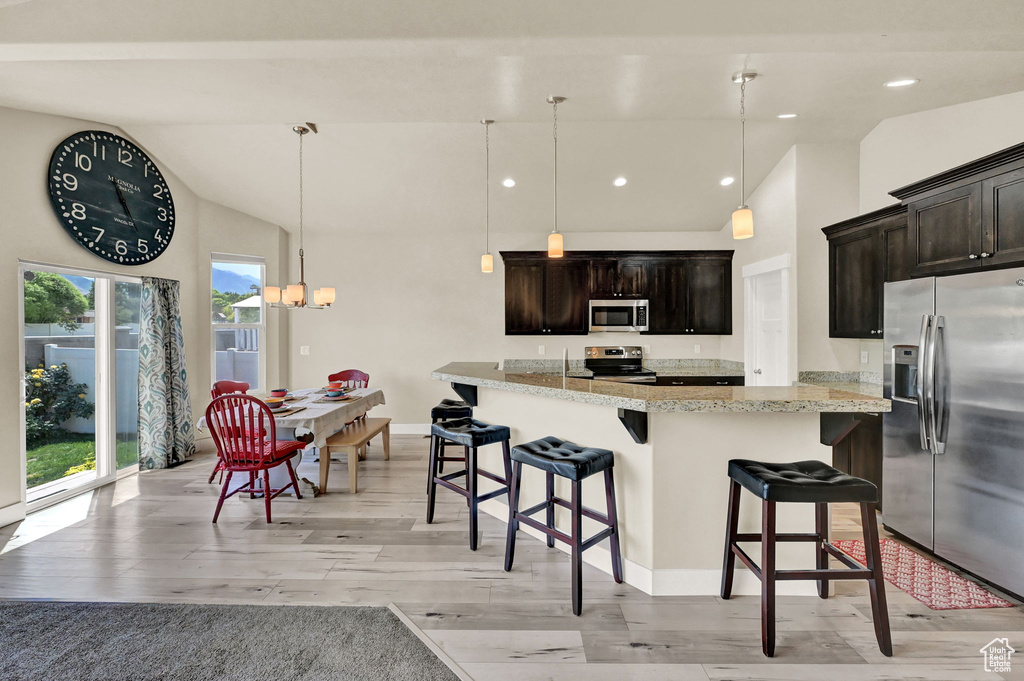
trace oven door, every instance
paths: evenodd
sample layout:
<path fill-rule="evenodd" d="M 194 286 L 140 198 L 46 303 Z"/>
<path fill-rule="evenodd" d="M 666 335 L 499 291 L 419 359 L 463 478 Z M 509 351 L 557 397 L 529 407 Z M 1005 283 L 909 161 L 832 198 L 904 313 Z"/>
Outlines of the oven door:
<path fill-rule="evenodd" d="M 636 324 L 637 307 L 634 301 L 601 301 L 591 300 L 590 305 L 590 331 L 637 331 Z"/>

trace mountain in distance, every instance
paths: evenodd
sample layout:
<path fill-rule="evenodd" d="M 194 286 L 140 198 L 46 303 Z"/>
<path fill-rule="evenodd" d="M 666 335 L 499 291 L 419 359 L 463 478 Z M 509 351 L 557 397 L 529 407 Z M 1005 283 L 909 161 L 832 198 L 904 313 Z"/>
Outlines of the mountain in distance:
<path fill-rule="evenodd" d="M 72 284 L 79 292 L 88 297 L 93 285 L 93 279 L 89 277 L 69 274 L 62 274 L 61 276 Z"/>
<path fill-rule="evenodd" d="M 215 265 L 212 271 L 212 288 L 221 292 L 228 292 L 241 294 L 252 293 L 251 285 L 260 286 L 260 281 L 258 277 L 250 275 L 245 275 L 227 270 L 218 269 Z"/>

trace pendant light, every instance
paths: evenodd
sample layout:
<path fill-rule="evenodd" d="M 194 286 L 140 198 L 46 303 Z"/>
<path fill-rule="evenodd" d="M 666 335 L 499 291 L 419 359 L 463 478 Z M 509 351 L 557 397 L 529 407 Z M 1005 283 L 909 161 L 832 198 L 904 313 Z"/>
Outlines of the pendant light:
<path fill-rule="evenodd" d="M 304 279 L 304 248 L 303 141 L 304 136 L 310 132 L 318 135 L 317 124 L 307 122 L 305 126 L 301 125 L 294 126 L 292 130 L 298 135 L 299 143 L 299 228 L 300 234 L 299 255 L 300 275 L 298 284 L 289 284 L 284 288 L 273 286 L 265 287 L 264 292 L 265 301 L 272 307 L 292 309 L 302 308 L 313 309 L 323 309 L 332 305 L 335 301 L 335 290 L 332 286 L 314 290 L 312 302 L 308 298 L 308 287 Z"/>
<path fill-rule="evenodd" d="M 489 250 L 489 145 L 489 126 L 495 122 L 489 119 L 485 119 L 480 121 L 485 127 L 485 251 L 481 258 L 481 273 L 493 273 L 493 257 Z"/>
<path fill-rule="evenodd" d="M 740 204 L 732 215 L 732 230 L 734 239 L 746 239 L 754 236 L 753 225 L 753 216 L 752 212 L 745 203 L 745 87 L 747 83 L 755 79 L 758 74 L 752 71 L 744 71 L 733 74 L 732 81 L 740 85 L 740 113 L 741 147 L 740 190 L 741 197 Z"/>
<path fill-rule="evenodd" d="M 549 96 L 546 101 L 553 105 L 553 193 L 554 197 L 553 206 L 553 228 L 548 237 L 548 246 L 547 253 L 549 258 L 560 258 L 564 256 L 563 237 L 558 230 L 557 216 L 558 202 L 558 177 L 557 173 L 558 167 L 557 144 L 557 105 L 567 100 L 563 96 Z"/>

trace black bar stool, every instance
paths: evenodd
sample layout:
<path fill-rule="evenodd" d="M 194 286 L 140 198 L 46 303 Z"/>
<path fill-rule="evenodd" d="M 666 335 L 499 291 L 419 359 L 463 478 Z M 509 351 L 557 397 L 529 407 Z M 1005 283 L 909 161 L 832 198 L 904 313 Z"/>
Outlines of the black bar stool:
<path fill-rule="evenodd" d="M 508 532 L 504 570 L 510 572 L 513 564 L 516 534 L 520 522 L 545 533 L 548 547 L 553 547 L 555 538 L 571 546 L 572 610 L 575 615 L 580 615 L 582 606 L 582 552 L 610 537 L 613 577 L 616 583 L 622 583 L 621 560 L 615 498 L 613 471 L 614 453 L 604 449 L 584 447 L 550 436 L 542 439 L 515 446 L 512 450 L 513 472 L 511 477 Z M 518 511 L 521 476 L 523 463 L 546 472 L 546 500 L 524 511 Z M 581 496 L 581 483 L 583 479 L 603 471 L 608 515 L 601 514 L 582 505 Z M 554 527 L 555 505 L 570 509 L 571 516 L 571 531 L 568 536 Z M 587 540 L 582 539 L 581 523 L 584 516 L 608 527 Z M 554 495 L 554 475 L 569 479 L 571 483 L 571 499 L 567 501 Z M 546 509 L 546 522 L 542 523 L 528 516 Z"/>
<path fill-rule="evenodd" d="M 478 541 L 478 503 L 508 493 L 511 470 L 509 447 L 510 429 L 506 426 L 488 424 L 470 417 L 438 422 L 431 426 L 430 468 L 428 482 L 427 523 L 432 523 L 434 513 L 436 486 L 441 485 L 458 493 L 467 498 L 470 511 L 470 549 L 476 551 Z M 501 442 L 503 454 L 504 477 L 477 468 L 477 451 L 479 447 Z M 440 453 L 446 440 L 463 446 L 465 457 L 459 459 L 449 458 L 445 460 L 465 460 L 466 469 L 445 475 L 438 469 L 441 463 Z M 502 487 L 482 495 L 478 491 L 478 475 L 500 483 Z M 460 487 L 450 480 L 466 475 L 466 488 Z"/>
<path fill-rule="evenodd" d="M 442 421 L 452 420 L 457 418 L 472 417 L 473 413 L 473 407 L 467 402 L 459 400 L 454 400 L 445 398 L 431 409 L 431 422 L 432 424 Z M 464 457 L 445 457 L 445 449 L 446 441 L 442 440 L 440 445 L 438 473 L 443 472 L 445 461 L 465 461 Z"/>
<path fill-rule="evenodd" d="M 882 654 L 891 658 L 892 648 L 875 512 L 878 495 L 876 486 L 868 481 L 848 475 L 822 462 L 813 460 L 790 463 L 768 463 L 736 459 L 729 462 L 728 474 L 731 479 L 721 596 L 727 600 L 731 595 L 736 556 L 761 580 L 762 649 L 765 656 L 773 658 L 775 645 L 775 593 L 777 580 L 817 580 L 819 597 L 828 598 L 830 580 L 864 579 L 868 581 L 875 634 Z M 830 544 L 828 538 L 828 503 L 860 503 L 866 558 L 866 568 Z M 815 503 L 815 533 L 776 533 L 776 502 Z M 816 570 L 776 570 L 776 542 L 814 542 L 816 546 Z M 738 516 L 741 486 L 762 499 L 762 533 L 738 533 Z M 738 542 L 761 542 L 761 566 L 755 564 Z M 850 569 L 828 569 L 829 554 Z"/>

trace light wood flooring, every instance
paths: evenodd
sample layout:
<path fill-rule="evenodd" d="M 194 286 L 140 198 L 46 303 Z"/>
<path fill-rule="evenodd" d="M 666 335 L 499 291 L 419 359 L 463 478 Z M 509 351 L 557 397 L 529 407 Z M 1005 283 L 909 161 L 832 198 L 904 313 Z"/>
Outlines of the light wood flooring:
<path fill-rule="evenodd" d="M 133 477 L 30 517 L 25 523 L 0 529 L 0 598 L 44 598 L 57 600 L 335 605 L 395 605 L 473 679 L 492 681 L 776 679 L 780 680 L 931 679 L 942 681 L 1024 678 L 1024 616 L 1020 608 L 935 612 L 888 585 L 895 657 L 883 658 L 875 645 L 865 584 L 843 583 L 834 598 L 782 597 L 779 601 L 777 657 L 769 660 L 760 653 L 759 603 L 756 597 L 651 597 L 590 567 L 585 572 L 583 617 L 569 613 L 568 557 L 521 532 L 513 572 L 503 573 L 504 524 L 488 515 L 481 516 L 482 542 L 478 552 L 468 550 L 466 507 L 463 499 L 440 489 L 435 524 L 424 523 L 427 440 L 419 436 L 394 436 L 390 462 L 383 462 L 376 442 L 361 467 L 359 495 L 347 494 L 345 463 L 332 464 L 333 493 L 315 499 L 282 497 L 274 501 L 274 524 L 264 523 L 262 500 L 229 499 L 216 526 L 210 523 L 218 490 L 205 482 L 214 461 L 208 454 L 178 468 Z M 1008 637 L 1021 659 L 1005 678 L 983 671 L 980 648 L 996 637 Z M 857 537 L 860 531 L 851 508 L 834 512 L 834 537 Z M 708 509 L 709 522 L 724 523 L 724 513 Z"/>

